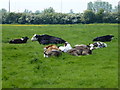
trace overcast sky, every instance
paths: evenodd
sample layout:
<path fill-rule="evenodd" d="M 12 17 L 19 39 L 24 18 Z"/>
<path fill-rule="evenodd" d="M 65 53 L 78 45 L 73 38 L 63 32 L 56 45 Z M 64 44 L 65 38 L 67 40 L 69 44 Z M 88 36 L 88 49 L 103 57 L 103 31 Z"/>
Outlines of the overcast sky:
<path fill-rule="evenodd" d="M 73 12 L 77 13 L 81 12 L 80 13 L 87 9 L 87 3 L 91 1 L 93 2 L 97 0 L 11 0 L 10 0 L 11 2 L 11 11 L 14 12 L 22 12 L 26 9 L 30 10 L 34 12 L 34 11 L 39 10 L 41 11 L 45 9 L 46 8 L 52 7 L 54 8 L 56 12 L 61 12 L 61 9 L 64 14 L 64 12 L 67 13 L 70 11 L 71 8 L 73 11 Z M 0 9 L 5 8 L 8 12 L 8 7 L 9 3 L 8 5 L 9 0 L 4 0 L 0 0 Z M 118 3 L 120 0 L 101 0 L 104 1 L 108 2 L 113 5 L 113 7 L 118 5 Z M 61 1 L 62 1 L 62 10 L 61 7 Z"/>

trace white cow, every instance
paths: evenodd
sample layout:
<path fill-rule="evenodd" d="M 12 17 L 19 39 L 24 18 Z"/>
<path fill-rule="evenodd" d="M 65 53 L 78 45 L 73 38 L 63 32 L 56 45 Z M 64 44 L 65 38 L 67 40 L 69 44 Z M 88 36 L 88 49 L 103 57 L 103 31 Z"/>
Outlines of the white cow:
<path fill-rule="evenodd" d="M 66 52 L 71 49 L 72 49 L 71 45 L 67 42 L 65 42 L 64 46 L 60 46 L 59 48 L 62 52 Z"/>

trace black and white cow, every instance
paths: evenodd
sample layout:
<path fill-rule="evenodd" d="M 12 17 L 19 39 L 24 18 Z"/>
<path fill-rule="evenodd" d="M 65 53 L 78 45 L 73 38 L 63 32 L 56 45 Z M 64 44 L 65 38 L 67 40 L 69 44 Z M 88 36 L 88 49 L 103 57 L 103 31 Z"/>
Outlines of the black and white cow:
<path fill-rule="evenodd" d="M 34 34 L 32 38 L 30 39 L 33 41 L 37 41 L 41 44 L 45 45 L 50 44 L 61 44 L 66 42 L 66 41 L 60 38 L 48 35 L 44 34 L 45 35 L 40 35 Z"/>
<path fill-rule="evenodd" d="M 90 50 L 94 50 L 95 49 L 107 47 L 107 44 L 103 42 L 94 42 L 93 44 L 89 44 L 90 48 Z"/>
<path fill-rule="evenodd" d="M 21 39 L 17 39 L 11 40 L 8 42 L 11 44 L 17 44 L 26 43 L 29 38 L 27 37 L 22 37 Z"/>
<path fill-rule="evenodd" d="M 93 41 L 96 41 L 107 42 L 111 41 L 114 36 L 112 35 L 105 35 L 107 36 L 102 36 L 94 38 Z"/>

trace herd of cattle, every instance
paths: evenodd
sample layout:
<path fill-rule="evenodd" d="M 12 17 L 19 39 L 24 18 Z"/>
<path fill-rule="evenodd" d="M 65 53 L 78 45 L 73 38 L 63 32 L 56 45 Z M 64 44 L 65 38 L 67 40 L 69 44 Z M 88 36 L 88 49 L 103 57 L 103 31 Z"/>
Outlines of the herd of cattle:
<path fill-rule="evenodd" d="M 88 55 L 92 54 L 92 50 L 99 48 L 102 48 L 107 47 L 107 44 L 103 42 L 107 42 L 111 41 L 114 36 L 113 35 L 109 35 L 97 37 L 93 39 L 93 43 L 88 45 L 80 44 L 82 45 L 76 45 L 73 47 L 66 41 L 62 39 L 57 37 L 44 34 L 45 35 L 39 35 L 35 34 L 31 39 L 33 41 L 37 41 L 41 44 L 46 45 L 48 45 L 49 46 L 45 46 L 44 49 L 44 57 L 59 56 L 63 54 L 61 53 L 67 53 L 74 56 L 87 55 Z M 22 37 L 21 39 L 15 39 L 8 42 L 11 44 L 16 44 L 27 43 L 27 40 L 30 38 L 26 37 Z M 57 44 L 64 44 L 64 46 L 57 46 Z M 52 44 L 54 45 L 49 45 L 47 44 Z"/>

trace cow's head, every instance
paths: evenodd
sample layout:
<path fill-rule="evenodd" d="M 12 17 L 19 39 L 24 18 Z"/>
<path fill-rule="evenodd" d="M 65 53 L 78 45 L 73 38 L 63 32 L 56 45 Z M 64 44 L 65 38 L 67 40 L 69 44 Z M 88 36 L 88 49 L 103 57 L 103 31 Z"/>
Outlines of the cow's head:
<path fill-rule="evenodd" d="M 30 39 L 27 37 L 22 38 L 25 40 L 26 40 Z"/>
<path fill-rule="evenodd" d="M 30 39 L 33 41 L 37 41 L 40 36 L 41 35 L 34 34 L 32 38 Z"/>
<path fill-rule="evenodd" d="M 95 45 L 93 44 L 88 44 L 90 45 L 86 45 L 91 49 L 89 50 L 94 50 L 95 49 Z"/>

